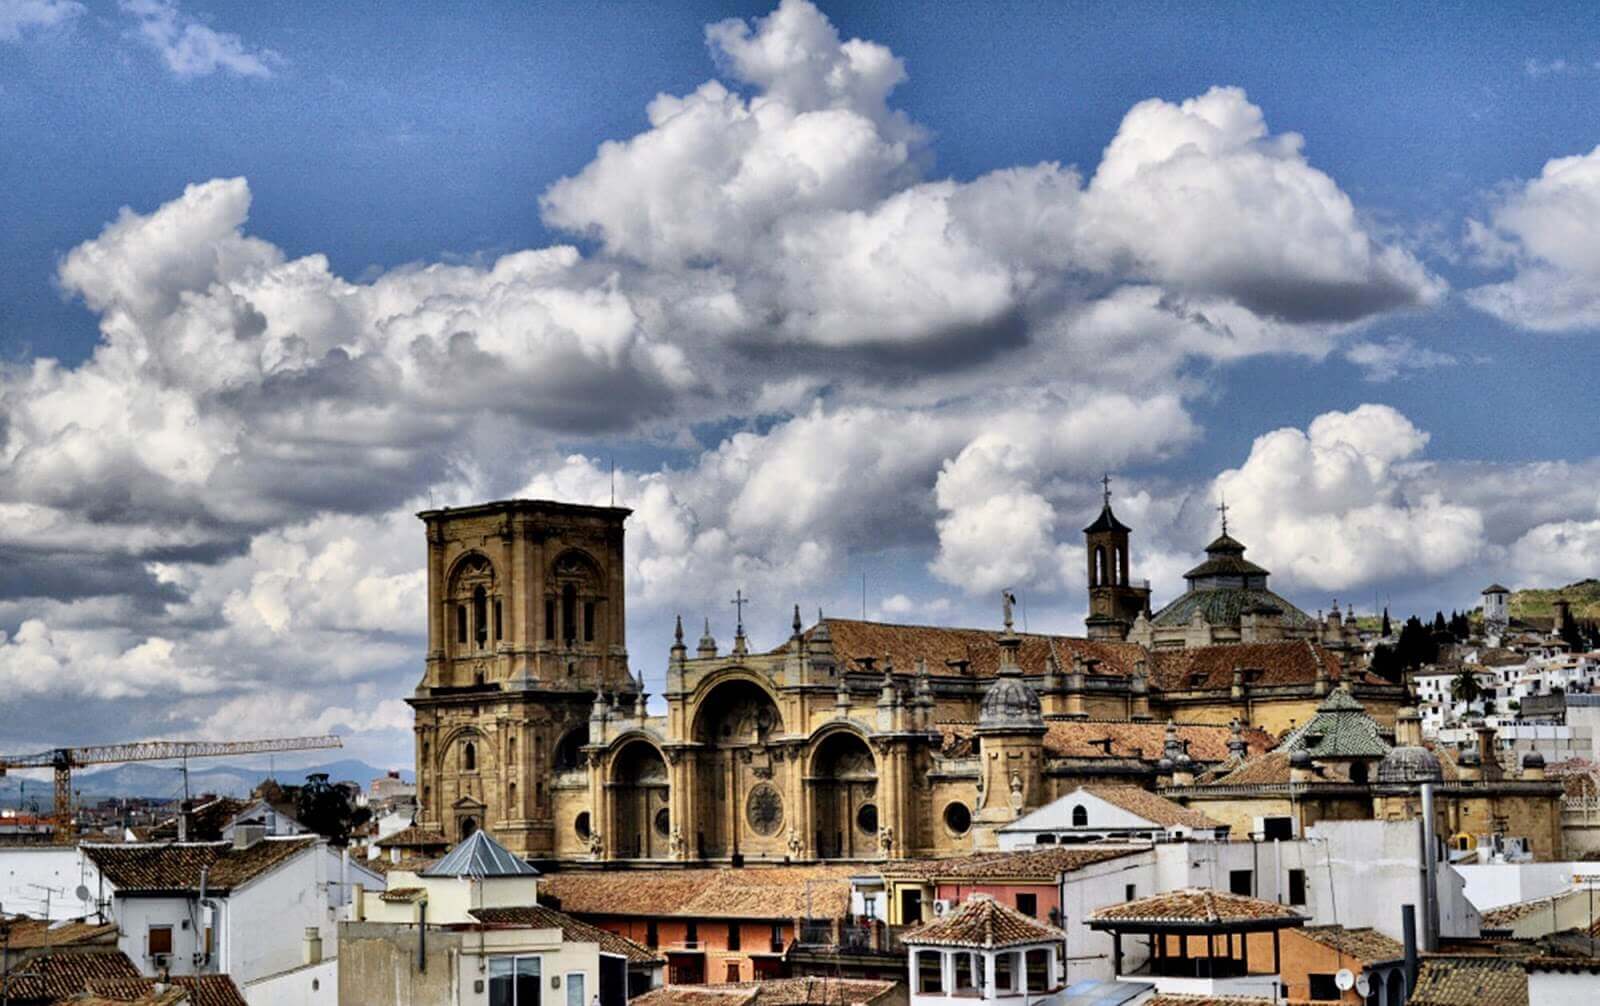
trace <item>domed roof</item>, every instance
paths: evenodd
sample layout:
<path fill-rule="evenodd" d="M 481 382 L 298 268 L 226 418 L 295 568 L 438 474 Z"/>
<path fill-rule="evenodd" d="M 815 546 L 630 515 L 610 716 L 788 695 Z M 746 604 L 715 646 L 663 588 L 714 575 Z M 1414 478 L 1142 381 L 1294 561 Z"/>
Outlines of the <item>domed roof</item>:
<path fill-rule="evenodd" d="M 986 691 L 981 704 L 978 726 L 979 730 L 1006 729 L 1037 729 L 1042 731 L 1045 727 L 1039 695 L 1021 677 L 1019 673 L 1002 671 Z"/>
<path fill-rule="evenodd" d="M 1539 751 L 1530 751 L 1522 757 L 1521 763 L 1523 768 L 1543 768 L 1546 763 L 1544 756 Z"/>
<path fill-rule="evenodd" d="M 1289 761 L 1291 767 L 1300 768 L 1307 768 L 1312 766 L 1312 758 L 1309 751 L 1302 748 L 1291 753 Z"/>
<path fill-rule="evenodd" d="M 1419 784 L 1425 782 L 1443 782 L 1443 774 L 1439 758 L 1426 748 L 1415 746 L 1401 746 L 1391 749 L 1378 765 L 1375 781 L 1380 784 Z"/>

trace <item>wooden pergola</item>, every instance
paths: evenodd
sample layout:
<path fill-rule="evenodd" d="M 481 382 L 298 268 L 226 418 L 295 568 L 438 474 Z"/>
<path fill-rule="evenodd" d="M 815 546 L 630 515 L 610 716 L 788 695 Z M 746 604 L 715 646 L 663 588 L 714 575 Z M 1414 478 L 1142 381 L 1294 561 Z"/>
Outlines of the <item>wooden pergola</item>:
<path fill-rule="evenodd" d="M 1148 975 L 1160 977 L 1216 979 L 1243 977 L 1250 974 L 1279 974 L 1281 930 L 1305 925 L 1307 918 L 1289 907 L 1252 898 L 1206 890 L 1190 890 L 1155 896 L 1122 905 L 1109 906 L 1092 914 L 1086 922 L 1092 930 L 1112 933 L 1115 974 L 1123 975 L 1123 936 L 1143 936 L 1149 939 Z M 1250 964 L 1250 935 L 1270 932 L 1272 939 L 1271 970 L 1252 971 Z M 1204 953 L 1192 952 L 1198 945 Z"/>

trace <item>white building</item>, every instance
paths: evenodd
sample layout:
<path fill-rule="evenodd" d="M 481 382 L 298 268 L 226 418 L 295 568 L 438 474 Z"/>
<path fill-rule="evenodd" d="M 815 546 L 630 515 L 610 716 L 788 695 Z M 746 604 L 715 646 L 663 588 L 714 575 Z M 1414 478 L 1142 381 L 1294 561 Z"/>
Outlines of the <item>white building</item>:
<path fill-rule="evenodd" d="M 973 1002 L 1014 1004 L 1023 1006 L 1064 1002 L 1065 978 L 1063 952 L 1065 933 L 1000 903 L 989 895 L 977 894 L 938 918 L 902 938 L 909 951 L 910 1006 L 964 1006 Z"/>
<path fill-rule="evenodd" d="M 239 828 L 233 842 L 97 845 L 84 844 L 81 851 L 97 876 L 93 894 L 119 926 L 118 948 L 146 975 L 227 973 L 239 984 L 301 964 L 304 936 L 312 928 L 328 943 L 335 939 L 337 920 L 356 885 L 382 889 L 383 877 L 353 862 L 317 837 L 263 838 L 258 830 Z"/>
<path fill-rule="evenodd" d="M 1040 845 L 1119 840 L 1170 841 L 1226 839 L 1229 828 L 1202 813 L 1135 786 L 1085 785 L 999 829 L 998 845 L 1005 850 L 1023 849 Z"/>

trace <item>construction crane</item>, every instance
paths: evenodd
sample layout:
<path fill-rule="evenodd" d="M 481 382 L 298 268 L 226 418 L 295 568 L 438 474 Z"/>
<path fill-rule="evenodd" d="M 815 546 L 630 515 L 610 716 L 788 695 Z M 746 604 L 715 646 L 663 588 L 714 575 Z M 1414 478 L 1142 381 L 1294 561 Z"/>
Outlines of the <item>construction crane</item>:
<path fill-rule="evenodd" d="M 53 769 L 55 782 L 54 807 L 54 840 L 59 843 L 70 843 L 73 839 L 72 806 L 72 769 L 89 765 L 143 761 L 200 758 L 336 748 L 342 747 L 342 741 L 335 735 L 238 741 L 150 741 L 122 744 L 53 749 L 28 755 L 10 756 L 0 755 L 0 777 L 15 769 Z"/>

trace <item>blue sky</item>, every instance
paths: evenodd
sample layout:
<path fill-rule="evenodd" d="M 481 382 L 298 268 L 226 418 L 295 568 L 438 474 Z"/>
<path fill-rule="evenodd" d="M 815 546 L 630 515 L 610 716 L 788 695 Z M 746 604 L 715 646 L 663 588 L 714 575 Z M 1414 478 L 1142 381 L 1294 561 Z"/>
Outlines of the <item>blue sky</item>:
<path fill-rule="evenodd" d="M 712 4 L 299 6 L 0 0 L 0 429 L 12 530 L 0 538 L 0 679 L 79 665 L 30 697 L 41 723 L 92 696 L 84 739 L 121 729 L 109 710 L 132 700 L 163 710 L 165 732 L 236 729 L 285 691 L 310 696 L 292 718 L 365 736 L 370 757 L 405 760 L 404 695 L 419 671 L 416 505 L 528 491 L 586 498 L 608 491 L 611 458 L 635 517 L 634 651 L 650 681 L 675 609 L 721 613 L 740 583 L 779 635 L 789 601 L 855 608 L 866 573 L 871 613 L 908 620 L 989 621 L 997 586 L 1019 586 L 1046 625 L 1071 630 L 1083 614 L 1074 539 L 1108 467 L 1137 529 L 1135 561 L 1165 597 L 1207 533 L 1217 495 L 1238 504 L 1241 535 L 1308 609 L 1340 596 L 1427 610 L 1470 603 L 1481 580 L 1544 582 L 1600 574 L 1600 395 L 1594 358 L 1600 279 L 1583 252 L 1600 228 L 1600 28 L 1586 7 L 940 4 Z M 0 724 L 0 748 L 51 739 Z M 334 617 L 324 609 L 342 591 L 363 601 Z M 101 673 L 138 682 L 108 696 Z"/>

